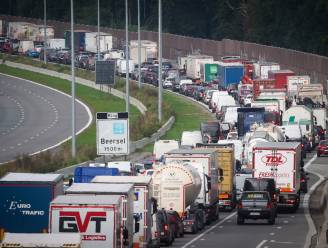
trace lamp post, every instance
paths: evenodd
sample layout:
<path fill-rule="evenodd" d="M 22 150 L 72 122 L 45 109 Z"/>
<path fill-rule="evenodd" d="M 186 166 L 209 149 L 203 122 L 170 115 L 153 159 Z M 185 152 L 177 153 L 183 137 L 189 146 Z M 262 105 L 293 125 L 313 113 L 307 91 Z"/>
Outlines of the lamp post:
<path fill-rule="evenodd" d="M 125 51 L 126 69 L 126 112 L 130 113 L 129 112 L 129 48 L 128 31 L 128 0 L 125 0 L 125 19 L 126 25 L 125 29 L 126 33 L 126 42 Z"/>
<path fill-rule="evenodd" d="M 76 131 L 75 116 L 75 66 L 74 61 L 75 63 L 74 46 L 74 17 L 73 0 L 71 0 L 71 85 L 72 105 L 72 158 L 74 159 L 76 156 L 76 139 L 75 135 Z"/>
<path fill-rule="evenodd" d="M 46 50 L 47 44 L 47 31 L 46 33 L 47 26 L 46 17 L 47 19 L 46 14 L 46 0 L 44 0 L 44 44 L 43 48 L 44 54 L 44 63 L 47 64 L 47 58 L 46 51 L 47 49 Z"/>
<path fill-rule="evenodd" d="M 158 28 L 158 35 L 159 33 L 158 42 L 159 46 L 158 53 L 159 61 L 158 80 L 158 119 L 160 123 L 162 120 L 162 5 L 161 0 L 158 0 L 159 7 L 158 12 L 159 17 Z"/>

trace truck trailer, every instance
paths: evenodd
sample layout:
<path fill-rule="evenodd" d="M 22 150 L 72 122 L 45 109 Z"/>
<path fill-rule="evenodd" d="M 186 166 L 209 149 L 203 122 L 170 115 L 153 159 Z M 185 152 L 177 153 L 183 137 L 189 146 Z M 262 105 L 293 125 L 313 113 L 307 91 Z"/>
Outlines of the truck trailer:
<path fill-rule="evenodd" d="M 265 108 L 262 107 L 258 108 L 253 108 L 246 107 L 242 108 L 238 108 L 237 110 L 238 114 L 237 128 L 238 126 L 238 135 L 239 137 L 243 137 L 246 133 L 250 131 L 250 127 L 255 123 L 259 124 L 264 123 L 264 118 Z"/>
<path fill-rule="evenodd" d="M 301 157 L 301 143 L 295 142 L 266 142 L 262 143 L 258 143 L 253 149 L 253 177 L 258 178 L 271 178 L 275 179 L 277 187 L 280 191 L 278 202 L 278 207 L 284 207 L 291 208 L 295 211 L 297 210 L 300 204 L 300 189 Z"/>
<path fill-rule="evenodd" d="M 47 232 L 49 219 L 49 206 L 51 201 L 57 196 L 63 194 L 63 175 L 59 174 L 18 173 L 9 173 L 0 179 L 0 206 L 0 233 L 8 232 L 17 233 L 38 233 Z"/>

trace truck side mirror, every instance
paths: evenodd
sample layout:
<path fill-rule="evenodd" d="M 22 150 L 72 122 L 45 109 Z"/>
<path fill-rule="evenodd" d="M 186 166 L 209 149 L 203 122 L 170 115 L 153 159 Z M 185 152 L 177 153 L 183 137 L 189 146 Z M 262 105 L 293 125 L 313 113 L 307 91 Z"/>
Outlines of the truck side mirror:
<path fill-rule="evenodd" d="M 128 237 L 129 239 L 129 233 L 127 228 L 125 227 L 124 226 L 123 233 L 123 241 L 124 239 L 123 244 L 126 246 L 130 245 L 129 244 Z"/>

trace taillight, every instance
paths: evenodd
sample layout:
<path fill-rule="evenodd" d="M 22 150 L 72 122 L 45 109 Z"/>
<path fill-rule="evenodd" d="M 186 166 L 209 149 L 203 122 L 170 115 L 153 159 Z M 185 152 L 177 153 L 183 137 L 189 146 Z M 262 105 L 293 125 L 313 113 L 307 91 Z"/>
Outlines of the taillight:
<path fill-rule="evenodd" d="M 166 223 L 164 226 L 164 230 L 167 231 L 168 231 L 168 225 Z"/>
<path fill-rule="evenodd" d="M 158 235 L 158 232 L 155 232 L 155 236 L 157 239 Z"/>
<path fill-rule="evenodd" d="M 272 208 L 272 203 L 270 202 L 267 203 L 267 208 Z"/>
<path fill-rule="evenodd" d="M 304 148 L 304 144 L 301 144 L 302 148 Z"/>
<path fill-rule="evenodd" d="M 243 207 L 243 206 L 241 202 L 240 202 L 237 207 L 238 207 L 238 209 L 244 208 Z"/>
<path fill-rule="evenodd" d="M 304 177 L 303 179 L 302 177 L 301 182 L 304 183 L 305 181 Z"/>

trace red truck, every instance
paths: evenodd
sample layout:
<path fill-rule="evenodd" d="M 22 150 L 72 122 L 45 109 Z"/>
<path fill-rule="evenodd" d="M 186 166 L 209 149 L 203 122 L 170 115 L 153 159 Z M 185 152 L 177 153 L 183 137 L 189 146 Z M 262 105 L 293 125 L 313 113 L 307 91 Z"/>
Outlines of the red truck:
<path fill-rule="evenodd" d="M 268 72 L 268 77 L 269 79 L 273 79 L 275 80 L 275 84 L 276 88 L 286 88 L 287 90 L 287 81 L 288 81 L 287 77 L 290 76 L 294 76 L 295 74 L 293 71 L 289 70 L 273 70 Z"/>

